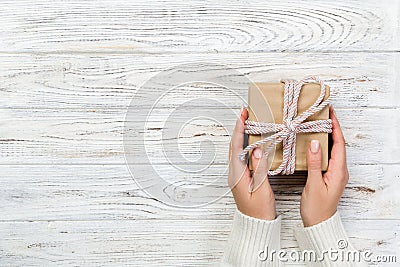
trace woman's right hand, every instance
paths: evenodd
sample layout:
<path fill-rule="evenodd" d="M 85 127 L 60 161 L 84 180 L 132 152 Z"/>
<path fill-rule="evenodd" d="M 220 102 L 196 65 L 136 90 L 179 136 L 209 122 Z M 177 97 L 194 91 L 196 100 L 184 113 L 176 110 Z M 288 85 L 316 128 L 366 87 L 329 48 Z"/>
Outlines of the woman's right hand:
<path fill-rule="evenodd" d="M 274 220 L 276 217 L 274 194 L 269 183 L 267 175 L 268 173 L 268 169 L 266 157 L 261 148 L 254 149 L 252 155 L 252 164 L 254 172 L 251 173 L 245 161 L 241 161 L 238 157 L 239 153 L 243 151 L 245 127 L 244 123 L 248 117 L 248 109 L 242 108 L 234 130 L 230 144 L 229 157 L 229 169 L 228 182 L 231 188 L 238 210 L 244 214 L 256 218 L 266 220 Z M 252 185 L 262 183 L 255 191 L 252 191 Z"/>
<path fill-rule="evenodd" d="M 322 159 L 322 154 L 319 142 L 314 139 L 310 144 L 307 153 L 308 176 L 306 184 L 302 193 L 300 211 L 303 223 L 305 227 L 314 225 L 328 219 L 335 214 L 340 199 L 349 178 L 346 160 L 346 155 L 345 140 L 333 107 L 331 105 L 330 110 L 330 117 L 332 120 L 332 134 L 333 144 L 327 172 L 322 175 L 321 167 Z"/>

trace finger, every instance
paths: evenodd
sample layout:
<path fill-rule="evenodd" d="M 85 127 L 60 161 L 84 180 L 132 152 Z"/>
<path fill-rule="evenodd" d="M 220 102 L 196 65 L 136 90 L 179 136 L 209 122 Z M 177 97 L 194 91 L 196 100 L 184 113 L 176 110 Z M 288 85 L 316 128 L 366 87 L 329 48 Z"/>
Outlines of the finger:
<path fill-rule="evenodd" d="M 308 175 L 307 179 L 306 186 L 314 187 L 318 188 L 325 184 L 322 178 L 322 172 L 321 168 L 322 162 L 322 152 L 320 146 L 320 144 L 318 140 L 312 140 L 309 145 L 307 152 L 307 163 Z"/>
<path fill-rule="evenodd" d="M 331 153 L 331 158 L 334 162 L 335 160 L 335 165 L 345 166 L 346 162 L 346 154 L 345 139 L 338 120 L 335 112 L 333 106 L 331 106 L 330 109 L 330 117 L 332 121 L 332 135 L 333 143 Z"/>
<path fill-rule="evenodd" d="M 330 118 L 332 121 L 332 137 L 335 143 L 344 144 L 345 144 L 345 139 L 342 131 L 340 125 L 339 121 L 338 121 L 336 113 L 333 107 L 334 106 L 330 106 L 330 110 L 329 108 L 330 114 Z"/>
<path fill-rule="evenodd" d="M 236 124 L 232 134 L 230 145 L 231 152 L 237 157 L 237 156 L 243 149 L 244 139 L 245 127 L 244 123 L 248 116 L 248 113 L 246 108 L 242 107 L 238 118 L 236 121 Z"/>
<path fill-rule="evenodd" d="M 247 109 L 242 107 L 233 132 L 231 139 L 229 153 L 229 168 L 228 183 L 232 191 L 238 191 L 247 193 L 250 182 L 250 172 L 247 165 L 245 161 L 241 161 L 238 157 L 239 153 L 243 150 L 244 136 L 244 123 L 248 116 Z"/>
<path fill-rule="evenodd" d="M 265 154 L 261 148 L 258 147 L 253 150 L 252 155 L 252 166 L 254 171 L 253 173 L 251 186 L 249 191 L 252 192 L 256 191 L 264 182 L 269 186 L 268 175 L 268 169 L 267 162 Z"/>

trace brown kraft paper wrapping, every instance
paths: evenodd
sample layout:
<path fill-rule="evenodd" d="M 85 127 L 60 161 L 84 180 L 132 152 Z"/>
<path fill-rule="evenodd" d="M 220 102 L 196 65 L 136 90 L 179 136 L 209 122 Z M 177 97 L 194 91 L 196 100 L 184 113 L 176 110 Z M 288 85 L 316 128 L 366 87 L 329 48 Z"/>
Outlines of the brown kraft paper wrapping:
<path fill-rule="evenodd" d="M 248 90 L 249 120 L 256 121 L 279 123 L 283 123 L 284 83 L 256 83 L 250 85 Z M 303 171 L 307 170 L 306 153 L 311 140 L 319 140 L 322 152 L 322 171 L 327 170 L 328 164 L 328 133 L 298 133 L 296 136 L 296 154 L 295 171 Z M 321 92 L 320 84 L 314 83 L 307 83 L 303 85 L 300 93 L 298 103 L 298 115 L 307 110 L 317 99 Z M 275 147 L 275 151 L 268 157 L 268 162 L 271 170 L 275 170 L 282 163 L 283 151 L 282 142 Z M 320 120 L 329 119 L 329 105 L 319 112 L 307 118 L 305 121 Z M 249 135 L 247 143 L 251 144 L 270 135 L 269 133 L 264 135 Z M 325 86 L 326 88 L 325 101 L 329 96 L 329 86 Z M 249 158 L 249 168 L 252 169 L 251 160 L 251 155 Z M 263 144 L 263 149 L 266 147 Z"/>

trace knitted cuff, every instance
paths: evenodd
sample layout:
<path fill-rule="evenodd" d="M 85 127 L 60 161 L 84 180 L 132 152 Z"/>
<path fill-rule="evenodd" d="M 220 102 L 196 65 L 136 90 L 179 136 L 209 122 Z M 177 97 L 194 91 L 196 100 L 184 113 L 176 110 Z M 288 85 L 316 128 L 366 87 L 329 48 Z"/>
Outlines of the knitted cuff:
<path fill-rule="evenodd" d="M 301 224 L 294 227 L 294 234 L 302 251 L 308 250 L 313 251 L 320 258 L 316 261 L 306 261 L 307 265 L 312 266 L 365 266 L 361 258 L 361 264 L 357 261 L 353 262 L 345 259 L 341 259 L 342 253 L 348 251 L 356 251 L 354 247 L 350 244 L 349 239 L 344 229 L 339 213 L 337 211 L 332 217 L 316 225 L 305 227 Z M 329 256 L 326 251 L 338 251 L 338 259 L 335 259 L 337 254 L 334 254 L 333 261 Z"/>
<path fill-rule="evenodd" d="M 279 216 L 273 220 L 264 220 L 251 217 L 244 214 L 236 209 L 232 227 L 227 246 L 225 250 L 222 262 L 224 265 L 235 266 L 273 266 L 268 260 L 264 261 L 259 259 L 260 252 L 273 249 L 278 250 L 280 249 L 280 235 L 281 217 Z"/>

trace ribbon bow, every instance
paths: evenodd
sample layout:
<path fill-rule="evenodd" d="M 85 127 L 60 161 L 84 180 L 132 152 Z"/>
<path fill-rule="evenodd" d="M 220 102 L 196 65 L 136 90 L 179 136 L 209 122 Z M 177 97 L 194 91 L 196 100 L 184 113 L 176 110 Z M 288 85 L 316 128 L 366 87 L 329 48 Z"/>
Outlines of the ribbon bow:
<path fill-rule="evenodd" d="M 310 116 L 320 111 L 330 103 L 330 97 L 324 101 L 326 90 L 324 82 L 317 77 L 309 76 L 299 81 L 293 80 L 281 80 L 285 83 L 284 90 L 284 111 L 282 124 L 268 123 L 246 120 L 245 125 L 245 133 L 252 135 L 259 135 L 269 133 L 274 133 L 274 134 L 247 146 L 239 155 L 240 160 L 245 160 L 246 154 L 251 150 L 266 143 L 271 142 L 267 147 L 264 152 L 267 158 L 274 147 L 281 142 L 283 142 L 283 159 L 279 167 L 275 170 L 268 171 L 268 175 L 287 174 L 293 174 L 295 169 L 295 158 L 296 136 L 297 133 L 323 132 L 328 133 L 332 133 L 332 122 L 330 119 L 324 120 L 319 120 L 303 122 Z M 299 115 L 297 115 L 297 106 L 299 95 L 303 85 L 308 82 L 316 82 L 320 84 L 321 88 L 321 92 L 318 98 L 311 107 Z"/>

